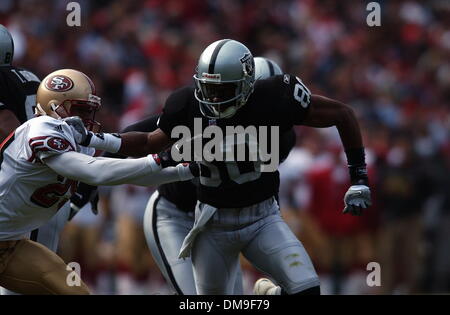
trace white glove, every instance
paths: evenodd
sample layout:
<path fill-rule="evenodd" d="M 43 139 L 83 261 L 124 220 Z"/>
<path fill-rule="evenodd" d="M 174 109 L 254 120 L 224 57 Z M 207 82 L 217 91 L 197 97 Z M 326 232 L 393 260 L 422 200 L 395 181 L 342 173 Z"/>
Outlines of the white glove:
<path fill-rule="evenodd" d="M 65 122 L 70 126 L 73 132 L 75 141 L 79 144 L 84 146 L 88 146 L 90 141 L 90 139 L 92 136 L 92 132 L 88 131 L 80 117 L 76 116 L 61 119 Z"/>
<path fill-rule="evenodd" d="M 345 207 L 342 213 L 349 213 L 353 215 L 358 215 L 358 216 L 362 214 L 362 210 L 367 208 L 372 205 L 369 186 L 361 185 L 352 185 L 346 193 L 344 199 Z"/>

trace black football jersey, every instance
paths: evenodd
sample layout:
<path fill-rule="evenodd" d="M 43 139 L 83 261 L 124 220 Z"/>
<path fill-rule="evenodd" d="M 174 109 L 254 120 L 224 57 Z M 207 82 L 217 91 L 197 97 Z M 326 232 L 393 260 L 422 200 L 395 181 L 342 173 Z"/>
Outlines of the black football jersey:
<path fill-rule="evenodd" d="M 30 71 L 12 66 L 0 66 L 0 110 L 5 109 L 11 110 L 16 116 L 21 124 L 34 117 L 34 111 L 36 100 L 36 95 L 40 82 L 37 76 Z"/>
<path fill-rule="evenodd" d="M 176 126 L 186 126 L 192 136 L 198 138 L 198 128 L 194 128 L 194 120 L 201 120 L 202 130 L 211 125 L 219 126 L 225 136 L 227 127 L 241 126 L 245 128 L 249 126 L 255 126 L 258 130 L 264 126 L 268 132 L 268 139 L 271 139 L 271 127 L 278 127 L 279 144 L 283 143 L 282 137 L 290 132 L 294 125 L 301 125 L 309 111 L 311 96 L 310 92 L 297 76 L 285 74 L 257 81 L 253 92 L 244 106 L 237 111 L 235 115 L 230 118 L 217 120 L 206 118 L 201 114 L 198 101 L 194 98 L 194 87 L 186 87 L 175 91 L 167 100 L 163 112 L 158 123 L 158 127 L 175 141 L 180 138 L 170 136 Z M 278 194 L 279 182 L 279 171 L 265 172 L 260 172 L 258 163 L 249 159 L 244 161 L 215 161 L 208 162 L 202 159 L 197 196 L 200 201 L 216 207 L 224 208 L 245 207 L 262 201 Z M 202 139 L 201 148 L 205 148 L 209 139 Z M 268 146 L 270 153 L 271 148 L 269 140 Z"/>

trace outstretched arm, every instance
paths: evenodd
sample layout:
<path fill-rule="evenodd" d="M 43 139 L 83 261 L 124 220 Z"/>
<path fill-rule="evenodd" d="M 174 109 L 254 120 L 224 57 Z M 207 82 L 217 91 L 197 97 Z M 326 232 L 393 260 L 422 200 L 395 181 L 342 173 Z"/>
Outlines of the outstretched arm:
<path fill-rule="evenodd" d="M 131 131 L 119 134 L 111 134 L 107 133 L 95 134 L 87 130 L 79 117 L 70 117 L 63 120 L 73 129 L 76 142 L 83 146 L 88 146 L 100 150 L 112 153 L 118 153 L 126 156 L 137 157 L 142 157 L 148 154 L 161 152 L 167 148 L 172 142 L 171 140 L 161 129 L 157 128 L 151 132 Z M 154 117 L 150 117 L 148 122 L 153 124 Z M 140 126 L 145 126 L 145 120 L 141 122 Z M 137 130 L 145 130 L 140 128 Z"/>
<path fill-rule="evenodd" d="M 86 203 L 90 201 L 93 196 L 98 196 L 97 190 L 97 186 L 92 186 L 81 182 L 78 186 L 77 194 L 74 194 L 71 198 L 71 206 L 77 211 L 83 207 Z M 158 129 L 157 122 L 160 116 L 161 115 L 154 115 L 144 119 L 125 128 L 121 133 L 125 133 L 135 131 L 145 133 L 152 132 Z M 107 152 L 105 151 L 102 156 L 104 157 L 124 159 L 128 157 L 122 154 L 116 153 Z"/>
<path fill-rule="evenodd" d="M 170 182 L 193 179 L 193 176 L 189 167 L 181 164 L 175 167 L 169 167 L 162 169 L 155 159 L 150 155 L 146 157 L 137 159 L 116 159 L 97 157 L 92 157 L 72 151 L 56 155 L 43 159 L 44 163 L 57 173 L 67 178 L 83 182 L 92 185 L 108 185 L 131 184 L 146 186 L 155 186 Z"/>

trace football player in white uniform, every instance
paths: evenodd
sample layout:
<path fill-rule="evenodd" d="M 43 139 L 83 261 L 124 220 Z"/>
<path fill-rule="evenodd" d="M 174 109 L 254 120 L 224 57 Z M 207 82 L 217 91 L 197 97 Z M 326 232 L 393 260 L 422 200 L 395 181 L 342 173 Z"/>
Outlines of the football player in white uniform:
<path fill-rule="evenodd" d="M 13 131 L 23 123 L 35 117 L 36 95 L 40 82 L 39 78 L 33 73 L 27 70 L 12 65 L 14 57 L 14 44 L 12 36 L 6 27 L 0 24 L 0 144 Z M 57 213 L 52 219 L 38 229 L 32 231 L 30 235 L 31 240 L 41 243 L 52 251 L 56 252 L 58 245 L 61 232 L 69 218 L 75 214 L 67 202 Z M 14 294 L 16 293 L 0 288 L 0 294 L 5 295 Z M 71 201 L 80 199 L 73 196 Z M 81 188 L 87 186 L 85 183 Z M 81 190 L 79 186 L 78 192 Z"/>
<path fill-rule="evenodd" d="M 91 80 L 84 74 L 76 70 L 64 69 L 49 74 L 38 87 L 36 108 L 40 116 L 32 119 L 21 125 L 0 144 L 0 286 L 22 294 L 88 294 L 89 290 L 80 279 L 79 285 L 71 286 L 66 281 L 69 273 L 63 260 L 44 246 L 26 238 L 30 232 L 47 222 L 69 199 L 76 189 L 76 182 L 80 181 L 93 185 L 115 185 L 127 183 L 145 186 L 192 179 L 198 170 L 195 164 L 163 168 L 159 155 L 149 155 L 143 158 L 124 160 L 92 157 L 94 150 L 78 145 L 74 133 L 65 120 L 77 121 L 89 130 L 94 131 L 100 125 L 94 120 L 101 103 L 99 97 L 95 95 L 95 88 Z M 98 149 L 103 146 L 121 148 L 121 138 L 115 135 L 92 134 Z"/>

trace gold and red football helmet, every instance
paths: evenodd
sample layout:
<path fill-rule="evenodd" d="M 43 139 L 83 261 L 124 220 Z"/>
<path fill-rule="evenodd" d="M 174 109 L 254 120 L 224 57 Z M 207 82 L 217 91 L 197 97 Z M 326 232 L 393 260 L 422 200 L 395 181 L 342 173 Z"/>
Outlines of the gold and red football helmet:
<path fill-rule="evenodd" d="M 79 71 L 71 69 L 63 69 L 52 72 L 44 78 L 38 88 L 36 102 L 37 100 L 36 115 L 48 115 L 56 119 L 65 118 L 73 116 L 79 116 L 83 121 L 87 129 L 96 132 L 100 130 L 100 124 L 95 119 L 96 111 L 101 107 L 101 99 L 96 94 L 95 87 L 90 78 L 83 73 Z"/>

